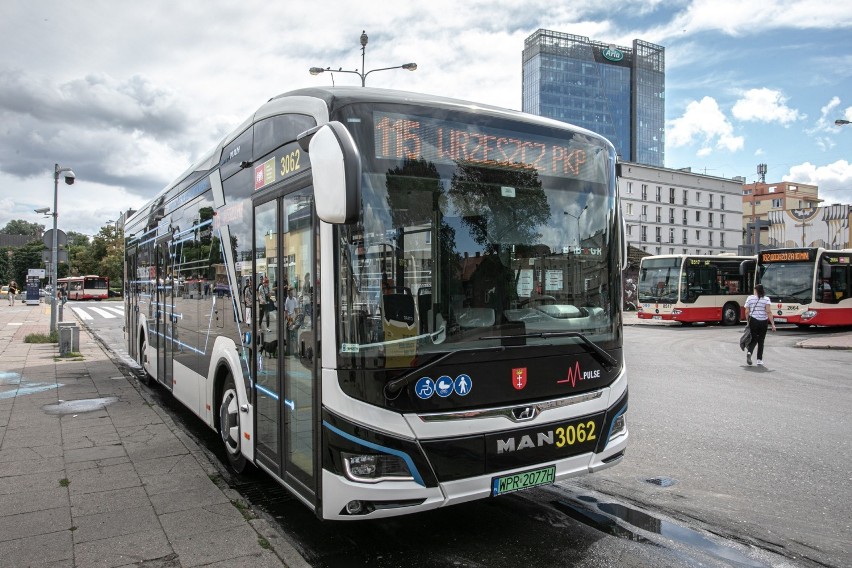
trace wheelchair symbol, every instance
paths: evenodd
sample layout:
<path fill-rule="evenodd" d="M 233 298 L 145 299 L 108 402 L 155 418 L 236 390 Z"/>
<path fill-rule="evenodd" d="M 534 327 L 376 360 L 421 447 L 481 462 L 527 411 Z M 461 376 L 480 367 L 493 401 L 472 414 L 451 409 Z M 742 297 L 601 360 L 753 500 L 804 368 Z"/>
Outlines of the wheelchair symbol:
<path fill-rule="evenodd" d="M 417 382 L 415 386 L 415 390 L 416 394 L 419 398 L 424 400 L 430 398 L 435 392 L 435 385 L 431 378 L 427 377 L 421 377 Z"/>

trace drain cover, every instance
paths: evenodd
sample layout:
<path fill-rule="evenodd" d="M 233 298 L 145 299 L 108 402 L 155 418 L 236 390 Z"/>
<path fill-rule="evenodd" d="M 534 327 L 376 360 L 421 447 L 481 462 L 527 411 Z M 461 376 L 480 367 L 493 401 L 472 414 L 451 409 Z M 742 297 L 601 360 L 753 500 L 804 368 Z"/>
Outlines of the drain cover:
<path fill-rule="evenodd" d="M 667 477 L 654 477 L 650 478 L 643 479 L 644 482 L 654 485 L 662 487 L 670 487 L 676 484 L 678 482 L 671 478 Z"/>

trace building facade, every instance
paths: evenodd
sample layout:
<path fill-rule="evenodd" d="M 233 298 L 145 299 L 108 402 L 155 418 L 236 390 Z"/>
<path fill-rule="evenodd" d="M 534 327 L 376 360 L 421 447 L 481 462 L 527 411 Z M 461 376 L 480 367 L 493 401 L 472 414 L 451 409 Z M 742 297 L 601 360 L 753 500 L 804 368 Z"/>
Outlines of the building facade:
<path fill-rule="evenodd" d="M 523 84 L 522 89 L 522 111 L 577 125 L 602 135 L 612 142 L 622 160 L 660 167 L 664 166 L 665 78 L 665 52 L 663 47 L 636 39 L 630 48 L 591 40 L 587 37 L 540 29 L 525 39 L 522 61 Z"/>
<path fill-rule="evenodd" d="M 742 244 L 743 228 L 742 182 L 740 178 L 730 179 L 692 173 L 688 170 L 675 170 L 622 161 L 618 182 L 623 214 L 626 221 L 626 235 L 628 244 L 650 254 L 736 254 Z"/>
<path fill-rule="evenodd" d="M 850 222 L 852 222 L 852 206 L 845 204 L 835 204 L 824 206 L 806 206 L 798 208 L 772 210 L 768 212 L 768 229 L 765 236 L 761 241 L 764 248 L 822 247 L 833 250 L 852 249 L 852 233 L 850 233 Z"/>
<path fill-rule="evenodd" d="M 743 228 L 745 236 L 744 241 L 743 254 L 753 254 L 764 248 L 769 248 L 773 246 L 770 242 L 770 215 L 774 213 L 793 210 L 809 210 L 816 207 L 822 200 L 818 198 L 818 186 L 791 182 L 781 182 L 773 183 L 757 182 L 743 185 Z M 776 225 L 782 217 L 775 215 L 775 221 Z M 776 229 L 776 239 L 778 234 Z"/>

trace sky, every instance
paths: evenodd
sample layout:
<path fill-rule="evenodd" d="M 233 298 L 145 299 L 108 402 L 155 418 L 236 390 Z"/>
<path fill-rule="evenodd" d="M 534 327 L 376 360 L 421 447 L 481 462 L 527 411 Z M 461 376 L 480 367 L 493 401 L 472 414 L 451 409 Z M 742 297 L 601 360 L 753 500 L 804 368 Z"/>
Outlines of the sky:
<path fill-rule="evenodd" d="M 628 47 L 638 38 L 666 48 L 666 166 L 721 177 L 743 176 L 749 183 L 757 180 L 757 164 L 767 163 L 766 182 L 792 181 L 817 185 L 825 203 L 852 203 L 852 125 L 834 126 L 835 119 L 852 120 L 852 4 L 819 1 L 649 0 L 602 2 L 595 0 L 490 0 L 381 3 L 322 0 L 314 2 L 207 1 L 36 0 L 4 2 L 0 33 L 0 227 L 15 218 L 51 227 L 53 220 L 33 211 L 54 205 L 53 165 L 73 168 L 77 182 L 69 187 L 60 180 L 58 194 L 58 228 L 93 235 L 128 209 L 143 205 L 273 96 L 298 88 L 332 84 L 328 72 L 313 77 L 307 70 L 314 66 L 361 70 L 360 32 L 367 31 L 366 70 L 417 62 L 416 72 L 394 69 L 368 75 L 367 86 L 425 92 L 521 110 L 523 40 L 538 29 L 554 30 Z M 334 73 L 336 85 L 360 85 L 360 78 L 353 73 Z"/>

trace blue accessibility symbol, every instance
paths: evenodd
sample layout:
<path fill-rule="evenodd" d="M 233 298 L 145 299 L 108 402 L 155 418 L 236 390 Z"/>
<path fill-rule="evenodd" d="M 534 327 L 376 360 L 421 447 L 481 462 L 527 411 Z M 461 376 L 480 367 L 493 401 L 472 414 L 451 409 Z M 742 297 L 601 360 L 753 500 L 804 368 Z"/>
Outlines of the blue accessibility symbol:
<path fill-rule="evenodd" d="M 425 400 L 430 398 L 435 392 L 435 385 L 430 377 L 422 377 L 416 382 L 415 387 L 415 391 L 417 396 L 421 399 Z"/>
<path fill-rule="evenodd" d="M 454 387 L 454 382 L 452 378 L 448 376 L 444 375 L 439 377 L 436 384 L 436 390 L 439 397 L 445 398 L 452 394 Z"/>
<path fill-rule="evenodd" d="M 468 375 L 464 374 L 460 374 L 455 380 L 454 385 L 454 389 L 455 393 L 461 396 L 466 396 L 470 391 L 472 387 L 472 380 Z"/>

